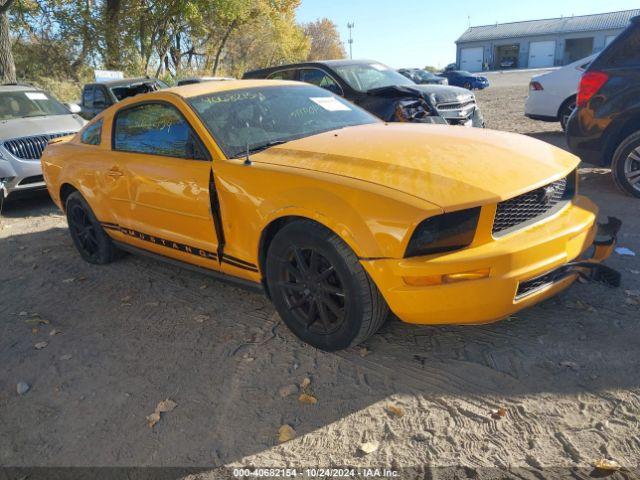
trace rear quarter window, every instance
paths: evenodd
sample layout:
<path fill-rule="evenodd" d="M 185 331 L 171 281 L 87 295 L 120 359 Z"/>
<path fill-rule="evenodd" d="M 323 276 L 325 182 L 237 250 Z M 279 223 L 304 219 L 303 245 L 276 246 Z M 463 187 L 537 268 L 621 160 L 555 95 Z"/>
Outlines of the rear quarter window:
<path fill-rule="evenodd" d="M 102 118 L 100 120 L 94 123 L 87 126 L 83 131 L 81 135 L 81 143 L 89 145 L 99 145 L 101 142 L 101 135 L 103 123 Z"/>

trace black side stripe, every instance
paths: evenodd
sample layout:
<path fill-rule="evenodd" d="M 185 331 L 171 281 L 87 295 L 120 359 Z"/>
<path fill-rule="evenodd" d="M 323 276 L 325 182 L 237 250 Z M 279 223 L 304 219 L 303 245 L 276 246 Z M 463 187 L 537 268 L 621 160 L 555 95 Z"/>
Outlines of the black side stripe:
<path fill-rule="evenodd" d="M 105 222 L 101 222 L 102 227 L 109 230 L 115 230 L 132 237 L 148 242 L 177 250 L 203 258 L 214 260 L 218 260 L 217 253 L 173 241 L 120 226 L 116 224 Z M 227 255 L 223 255 L 221 261 L 236 267 L 254 272 L 259 272 L 257 266 L 246 261 Z"/>

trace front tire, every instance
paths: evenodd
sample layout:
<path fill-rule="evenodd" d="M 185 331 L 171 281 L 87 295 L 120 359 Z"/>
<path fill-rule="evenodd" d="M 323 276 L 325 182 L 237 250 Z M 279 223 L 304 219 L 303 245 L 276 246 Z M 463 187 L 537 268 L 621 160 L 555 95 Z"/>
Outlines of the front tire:
<path fill-rule="evenodd" d="M 335 233 L 312 221 L 302 220 L 288 224 L 276 234 L 267 252 L 266 270 L 267 284 L 274 304 L 282 319 L 295 335 L 305 342 L 317 348 L 328 351 L 340 350 L 361 343 L 375 333 L 382 325 L 390 312 L 383 297 L 360 263 L 356 255 Z"/>
<path fill-rule="evenodd" d="M 470 82 L 465 82 L 463 85 L 464 88 L 470 90 L 472 90 L 472 86 Z"/>
<path fill-rule="evenodd" d="M 627 137 L 618 147 L 615 151 L 612 160 L 612 175 L 616 184 L 621 190 L 629 195 L 640 198 L 640 130 Z"/>
<path fill-rule="evenodd" d="M 103 265 L 110 263 L 116 259 L 120 253 L 109 236 L 105 232 L 100 223 L 96 218 L 88 204 L 79 192 L 74 192 L 70 194 L 65 203 L 65 209 L 71 237 L 75 246 L 84 260 L 90 263 Z"/>

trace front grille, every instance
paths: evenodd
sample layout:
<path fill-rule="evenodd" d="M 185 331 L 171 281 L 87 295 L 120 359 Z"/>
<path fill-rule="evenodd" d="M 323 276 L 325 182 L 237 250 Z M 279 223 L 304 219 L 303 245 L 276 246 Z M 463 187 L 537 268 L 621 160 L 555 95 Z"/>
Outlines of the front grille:
<path fill-rule="evenodd" d="M 518 300 L 532 294 L 541 289 L 558 281 L 563 279 L 571 273 L 564 271 L 562 266 L 545 274 L 529 280 L 520 282 L 518 286 L 515 299 Z"/>
<path fill-rule="evenodd" d="M 20 159 L 26 159 L 35 160 L 40 159 L 45 148 L 50 140 L 64 136 L 73 134 L 76 132 L 63 132 L 59 133 L 49 134 L 12 139 L 4 142 L 4 147 L 14 156 Z"/>
<path fill-rule="evenodd" d="M 44 182 L 44 178 L 43 175 L 34 175 L 36 176 L 31 176 L 26 178 L 21 181 L 19 185 L 27 185 L 31 184 Z"/>
<path fill-rule="evenodd" d="M 492 231 L 495 237 L 507 234 L 532 222 L 537 221 L 553 213 L 561 208 L 572 198 L 575 192 L 575 171 L 569 176 L 551 183 L 545 186 L 505 201 L 498 203 Z"/>
<path fill-rule="evenodd" d="M 464 108 L 475 105 L 475 100 L 469 100 L 465 102 L 457 102 L 453 103 L 439 104 L 436 106 L 437 110 L 443 111 L 458 110 L 464 109 Z"/>

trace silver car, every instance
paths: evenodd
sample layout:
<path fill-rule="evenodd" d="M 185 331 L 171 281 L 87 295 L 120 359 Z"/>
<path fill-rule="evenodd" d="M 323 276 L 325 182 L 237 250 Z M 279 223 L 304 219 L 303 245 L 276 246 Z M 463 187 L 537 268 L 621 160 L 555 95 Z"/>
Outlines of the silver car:
<path fill-rule="evenodd" d="M 46 188 L 42 174 L 40 160 L 43 150 L 51 139 L 77 132 L 87 122 L 72 111 L 79 111 L 78 105 L 64 105 L 47 93 L 30 85 L 0 85 L 0 197 L 6 197 L 12 193 Z"/>

